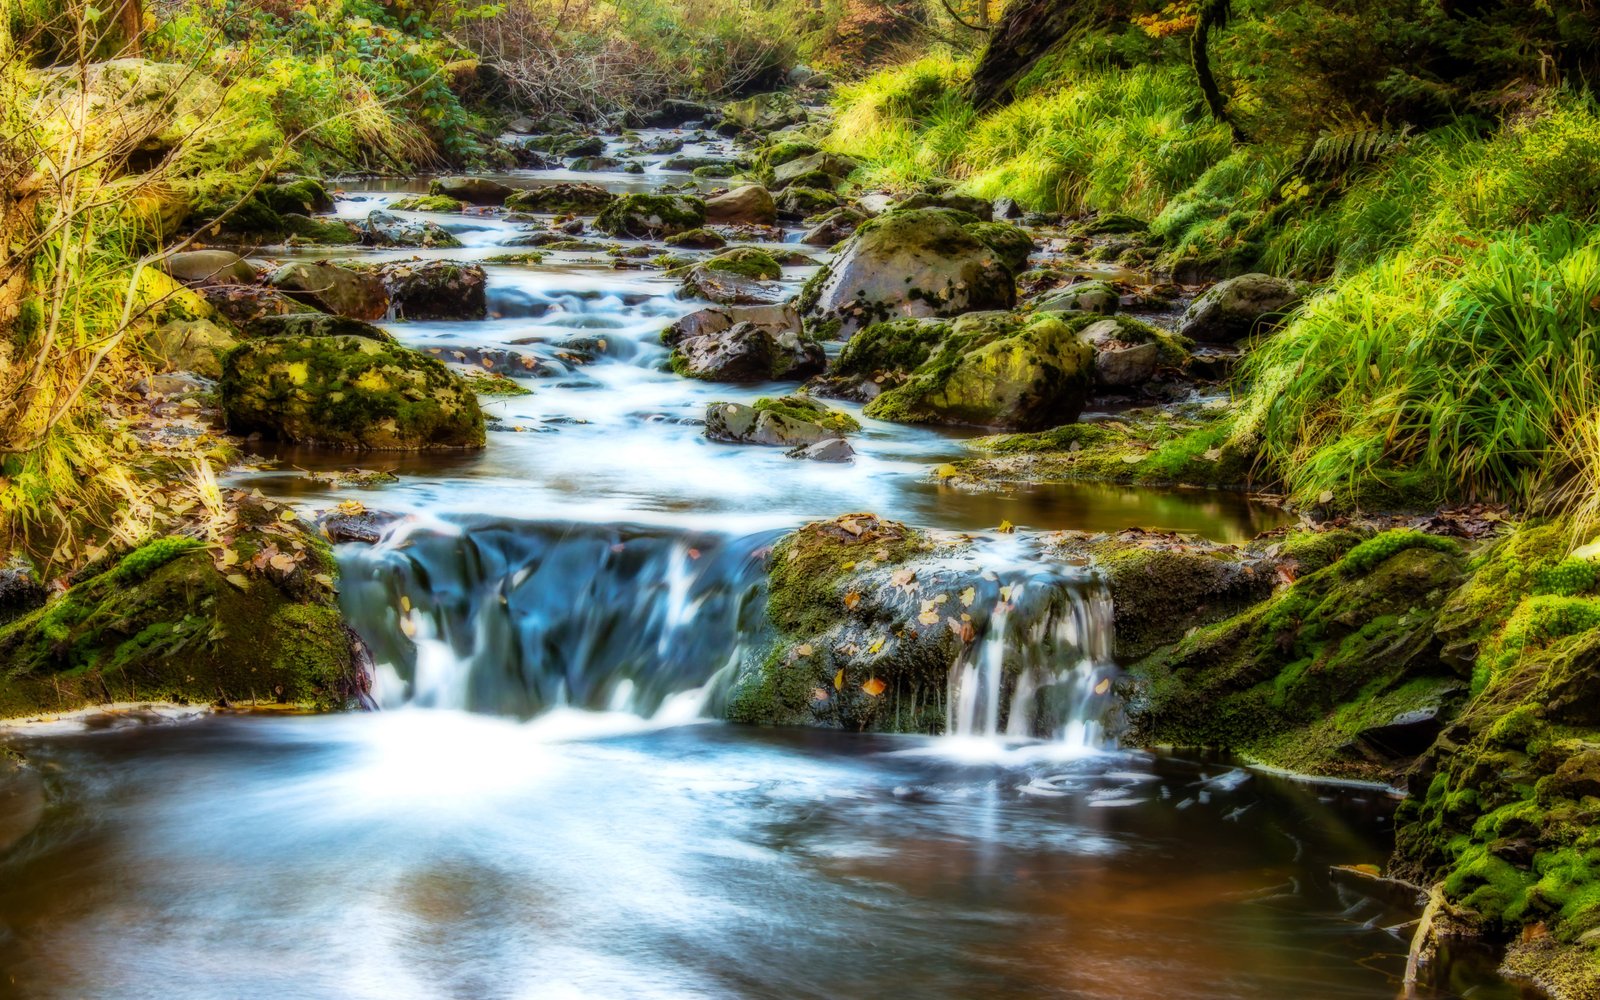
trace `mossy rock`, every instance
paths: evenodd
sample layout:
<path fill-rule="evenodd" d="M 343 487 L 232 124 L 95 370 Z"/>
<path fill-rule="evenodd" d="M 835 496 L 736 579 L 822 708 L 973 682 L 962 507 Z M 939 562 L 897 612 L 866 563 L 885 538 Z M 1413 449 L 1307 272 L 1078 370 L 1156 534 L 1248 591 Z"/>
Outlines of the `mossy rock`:
<path fill-rule="evenodd" d="M 1301 577 L 1268 600 L 1222 622 L 1198 629 L 1132 668 L 1142 687 L 1131 716 L 1139 742 L 1227 748 L 1285 768 L 1342 776 L 1386 779 L 1397 766 L 1394 754 L 1421 752 L 1437 731 L 1438 720 L 1452 715 L 1465 696 L 1465 680 L 1442 660 L 1434 627 L 1442 603 L 1466 576 L 1460 547 L 1444 538 L 1420 545 L 1394 531 L 1363 543 L 1330 566 Z M 1428 723 L 1421 746 L 1392 747 L 1396 723 L 1409 718 Z M 1176 591 L 1182 581 L 1163 581 Z"/>
<path fill-rule="evenodd" d="M 950 334 L 951 324 L 947 321 L 929 318 L 892 320 L 871 325 L 855 334 L 845 345 L 832 367 L 832 373 L 847 376 L 871 377 L 886 373 L 908 374 L 926 362 Z"/>
<path fill-rule="evenodd" d="M 616 200 L 617 196 L 597 184 L 563 183 L 537 187 L 515 193 L 505 198 L 504 207 L 512 212 L 589 214 L 599 212 Z"/>
<path fill-rule="evenodd" d="M 351 223 L 338 219 L 313 218 L 303 215 L 290 213 L 282 216 L 282 231 L 290 245 L 347 246 L 360 244 L 362 235 Z"/>
<path fill-rule="evenodd" d="M 188 371 L 211 378 L 221 377 L 221 358 L 238 343 L 232 333 L 209 320 L 196 320 L 175 320 L 161 325 L 142 338 L 142 347 L 155 359 L 161 371 Z"/>
<path fill-rule="evenodd" d="M 600 212 L 595 221 L 596 229 L 613 236 L 650 237 L 658 238 L 702 228 L 706 221 L 705 203 L 701 199 L 682 195 L 625 194 L 619 197 Z"/>
<path fill-rule="evenodd" d="M 1026 270 L 1029 258 L 1035 248 L 1033 237 L 1020 227 L 1002 222 L 987 222 L 979 221 L 965 226 L 966 231 L 994 251 L 1009 270 L 1014 273 L 1020 273 Z"/>
<path fill-rule="evenodd" d="M 245 342 L 224 357 L 221 390 L 223 409 L 231 432 L 241 434 L 260 433 L 282 441 L 349 449 L 400 450 L 482 447 L 485 442 L 483 417 L 470 386 L 433 357 L 399 346 L 362 337 L 335 336 L 331 337 L 283 337 Z"/>
<path fill-rule="evenodd" d="M 750 247 L 740 247 L 717 254 L 704 262 L 703 266 L 712 270 L 727 272 L 755 280 L 776 280 L 782 277 L 782 268 L 770 254 L 762 250 Z"/>
<path fill-rule="evenodd" d="M 353 651 L 353 636 L 344 625 L 332 592 L 337 570 L 328 546 L 298 523 L 288 524 L 257 509 L 224 546 L 241 556 L 233 567 L 217 569 L 220 553 L 191 538 L 162 538 L 130 553 L 113 566 L 78 583 L 48 605 L 0 629 L 0 718 L 71 710 L 97 703 L 142 701 L 202 704 L 281 704 L 320 710 L 344 708 L 366 687 Z"/>
<path fill-rule="evenodd" d="M 705 434 L 708 439 L 722 442 L 796 448 L 859 431 L 860 424 L 846 412 L 832 409 L 803 394 L 776 398 L 763 396 L 749 406 L 735 403 L 715 402 L 707 404 Z"/>
<path fill-rule="evenodd" d="M 397 211 L 412 211 L 450 213 L 458 213 L 465 207 L 464 203 L 447 195 L 431 194 L 403 198 L 391 204 L 390 209 Z"/>
<path fill-rule="evenodd" d="M 951 327 L 950 335 L 904 383 L 878 396 L 867 406 L 867 416 L 904 423 L 936 423 L 1029 430 L 1074 422 L 1085 403 L 1093 379 L 1093 353 L 1057 316 L 1021 317 L 1007 313 L 973 313 L 959 318 Z"/>
<path fill-rule="evenodd" d="M 697 228 L 667 237 L 665 241 L 668 246 L 692 249 L 719 249 L 725 247 L 727 243 L 727 239 L 715 231 L 703 228 Z"/>

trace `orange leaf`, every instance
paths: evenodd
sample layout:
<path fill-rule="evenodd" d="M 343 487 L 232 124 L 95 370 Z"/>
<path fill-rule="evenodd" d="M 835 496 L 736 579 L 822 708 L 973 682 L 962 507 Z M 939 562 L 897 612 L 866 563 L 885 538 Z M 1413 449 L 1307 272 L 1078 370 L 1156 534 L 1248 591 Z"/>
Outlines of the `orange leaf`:
<path fill-rule="evenodd" d="M 876 678 L 872 678 L 862 684 L 862 690 L 871 697 L 878 697 L 886 690 L 887 684 L 881 680 Z"/>
<path fill-rule="evenodd" d="M 860 603 L 862 596 L 859 592 L 853 591 L 846 594 L 843 600 L 846 608 L 852 610 Z"/>

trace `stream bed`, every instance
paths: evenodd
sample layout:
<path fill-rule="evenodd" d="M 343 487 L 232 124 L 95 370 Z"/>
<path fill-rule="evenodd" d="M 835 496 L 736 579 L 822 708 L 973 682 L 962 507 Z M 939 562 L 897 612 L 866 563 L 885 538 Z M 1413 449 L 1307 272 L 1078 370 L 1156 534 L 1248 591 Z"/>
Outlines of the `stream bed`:
<path fill-rule="evenodd" d="M 444 353 L 494 350 L 532 358 L 543 375 L 517 377 L 533 394 L 487 402 L 494 424 L 481 454 L 349 455 L 257 447 L 273 461 L 232 480 L 315 511 L 347 499 L 406 517 L 378 547 L 342 546 L 345 609 L 376 655 L 375 712 L 330 716 L 213 715 L 176 722 L 125 715 L 90 730 L 64 725 L 17 738 L 50 803 L 34 827 L 0 854 L 0 998 L 303 998 L 1058 997 L 1079 1000 L 1522 997 L 1481 955 L 1456 956 L 1434 985 L 1407 994 L 1400 982 L 1414 913 L 1332 880 L 1330 865 L 1384 862 L 1394 801 L 1387 790 L 1309 785 L 1208 760 L 1116 750 L 1072 728 L 1072 739 L 941 738 L 742 728 L 712 721 L 733 662 L 762 630 L 760 552 L 801 523 L 857 510 L 972 536 L 1040 588 L 1064 588 L 1079 649 L 1109 651 L 1109 620 L 1083 571 L 1018 564 L 1030 532 L 1144 527 L 1237 542 L 1287 521 L 1283 512 L 1230 493 L 1071 485 L 972 494 L 940 486 L 928 470 L 962 455 L 963 434 L 863 420 L 853 463 L 831 465 L 787 459 L 782 450 L 708 443 L 699 424 L 707 403 L 791 392 L 795 385 L 731 386 L 685 380 L 664 369 L 660 329 L 695 308 L 660 271 L 617 269 L 604 254 L 554 252 L 538 264 L 489 263 L 489 320 L 384 324 L 405 344 Z M 528 227 L 491 216 L 428 215 L 467 244 L 451 251 L 287 251 L 282 256 L 481 259 L 500 253 Z M 622 192 L 689 180 L 647 164 L 645 173 L 514 172 L 510 184 L 594 181 Z M 361 217 L 427 182 L 349 184 L 337 211 Z M 306 476 L 356 465 L 397 474 L 391 486 L 332 485 Z M 576 337 L 604 341 L 592 362 L 564 357 Z"/>

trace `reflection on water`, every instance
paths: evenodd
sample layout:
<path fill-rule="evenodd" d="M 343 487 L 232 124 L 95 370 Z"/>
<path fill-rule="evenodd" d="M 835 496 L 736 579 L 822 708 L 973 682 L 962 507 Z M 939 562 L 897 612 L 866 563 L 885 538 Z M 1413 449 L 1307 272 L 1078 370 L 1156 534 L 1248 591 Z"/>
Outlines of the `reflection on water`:
<path fill-rule="evenodd" d="M 560 711 L 528 725 L 468 714 L 411 710 L 365 716 L 213 719 L 187 725 L 41 740 L 28 748 L 58 796 L 43 824 L 0 862 L 0 966 L 12 995 L 31 998 L 790 997 L 1052 997 L 1117 1000 L 1398 997 L 1407 915 L 1329 883 L 1328 864 L 1381 861 L 1390 804 L 1380 792 L 1314 789 L 1217 765 L 1129 754 L 1061 755 L 1041 746 L 968 760 L 933 740 L 745 730 L 712 724 L 660 730 L 634 717 Z M 1515 998 L 1511 989 L 1459 963 L 1455 988 L 1421 997 Z"/>

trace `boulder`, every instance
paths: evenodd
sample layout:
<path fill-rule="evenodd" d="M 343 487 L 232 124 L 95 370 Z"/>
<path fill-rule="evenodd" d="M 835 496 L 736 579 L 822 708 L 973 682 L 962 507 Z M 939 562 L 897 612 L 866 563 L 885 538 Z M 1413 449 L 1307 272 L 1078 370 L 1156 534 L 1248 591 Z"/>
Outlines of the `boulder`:
<path fill-rule="evenodd" d="M 240 329 L 263 317 L 295 313 L 321 315 L 318 310 L 274 288 L 251 285 L 208 285 L 198 289 L 205 301 L 222 317 Z"/>
<path fill-rule="evenodd" d="M 1080 282 L 1047 294 L 1033 304 L 1036 312 L 1084 311 L 1109 315 L 1115 313 L 1120 305 L 1120 297 L 1115 288 L 1105 281 L 1094 280 Z"/>
<path fill-rule="evenodd" d="M 344 219 L 314 218 L 296 213 L 286 213 L 281 218 L 282 231 L 290 245 L 345 246 L 362 243 L 363 235 L 358 226 Z"/>
<path fill-rule="evenodd" d="M 691 172 L 700 168 L 724 165 L 728 162 L 725 157 L 681 154 L 672 156 L 661 162 L 660 166 L 662 170 L 682 172 Z"/>
<path fill-rule="evenodd" d="M 396 262 L 382 265 L 378 272 L 388 293 L 395 318 L 418 320 L 467 320 L 484 319 L 487 315 L 486 274 L 480 265 L 441 260 Z"/>
<path fill-rule="evenodd" d="M 14 555 L 10 560 L 0 566 L 0 626 L 46 603 L 48 592 L 36 569 L 27 560 Z"/>
<path fill-rule="evenodd" d="M 757 95 L 727 104 L 723 109 L 723 122 L 718 131 L 748 130 L 760 133 L 770 133 L 807 121 L 807 115 L 803 107 L 791 96 L 782 92 Z"/>
<path fill-rule="evenodd" d="M 627 194 L 619 197 L 600 212 L 595 221 L 595 227 L 608 235 L 659 238 L 703 227 L 706 221 L 706 204 L 698 198 L 675 195 Z"/>
<path fill-rule="evenodd" d="M 590 172 L 613 171 L 623 167 L 623 161 L 614 157 L 604 156 L 585 156 L 574 159 L 569 165 L 569 169 L 578 172 Z"/>
<path fill-rule="evenodd" d="M 495 206 L 502 205 L 508 197 L 515 193 L 515 189 L 510 186 L 488 178 L 467 176 L 450 176 L 430 180 L 428 194 L 436 196 L 444 196 L 463 202 L 478 205 Z"/>
<path fill-rule="evenodd" d="M 257 276 L 257 268 L 232 251 L 208 249 L 173 253 L 162 259 L 161 267 L 168 275 L 188 285 L 208 285 L 249 284 L 254 282 Z"/>
<path fill-rule="evenodd" d="M 789 297 L 789 289 L 780 282 L 749 277 L 736 271 L 715 268 L 705 264 L 691 266 L 683 278 L 682 295 L 701 298 L 725 305 L 753 305 L 781 303 Z"/>
<path fill-rule="evenodd" d="M 389 306 L 388 295 L 380 278 L 375 274 L 344 267 L 325 261 L 294 261 L 281 266 L 269 274 L 266 283 L 295 299 L 329 313 L 366 320 L 376 320 L 386 316 Z"/>
<path fill-rule="evenodd" d="M 976 310 L 1012 308 L 1016 297 L 1014 275 L 994 249 L 965 228 L 962 215 L 938 208 L 891 212 L 862 225 L 836 258 L 808 283 L 800 296 L 801 312 L 813 329 L 848 335 L 866 325 L 892 317 L 950 316 Z"/>
<path fill-rule="evenodd" d="M 778 164 L 773 171 L 773 190 L 780 190 L 793 184 L 810 175 L 819 175 L 827 179 L 825 184 L 816 186 L 832 187 L 849 176 L 859 165 L 857 161 L 849 157 L 822 151 L 814 153 Z"/>
<path fill-rule="evenodd" d="M 855 454 L 853 447 L 845 439 L 836 437 L 823 440 L 807 446 L 796 448 L 788 453 L 788 457 L 831 463 L 843 463 L 853 461 Z"/>
<path fill-rule="evenodd" d="M 672 98 L 667 98 L 657 107 L 648 111 L 635 111 L 630 114 L 631 121 L 638 127 L 651 128 L 672 128 L 708 118 L 716 112 L 710 106 L 694 101 Z"/>
<path fill-rule="evenodd" d="M 458 213 L 465 207 L 465 203 L 449 196 L 436 194 L 407 197 L 396 201 L 389 206 L 392 211 L 414 211 L 448 213 Z"/>
<path fill-rule="evenodd" d="M 804 219 L 836 207 L 840 204 L 840 197 L 831 191 L 795 184 L 784 189 L 776 200 L 776 206 L 779 216 L 792 219 Z"/>
<path fill-rule="evenodd" d="M 860 225 L 869 219 L 866 214 L 847 207 L 841 207 L 826 214 L 801 236 L 800 242 L 809 246 L 831 247 L 852 235 Z"/>
<path fill-rule="evenodd" d="M 820 345 L 796 331 L 748 321 L 739 321 L 723 330 L 708 325 L 705 332 L 683 337 L 677 341 L 669 362 L 674 371 L 683 376 L 713 381 L 756 382 L 784 379 L 798 380 L 820 373 L 825 367 L 826 357 Z"/>
<path fill-rule="evenodd" d="M 265 315 L 255 318 L 243 327 L 243 333 L 249 338 L 350 336 L 362 337 L 384 343 L 396 343 L 395 338 L 386 331 L 365 321 L 313 311 L 276 315 Z"/>
<path fill-rule="evenodd" d="M 332 337 L 280 337 L 248 341 L 225 356 L 221 384 L 222 405 L 229 430 L 237 434 L 260 434 L 282 441 L 356 450 L 415 450 L 439 448 L 481 448 L 485 442 L 484 422 L 471 386 L 436 359 L 401 346 L 364 337 L 336 336 Z"/>
<path fill-rule="evenodd" d="M 710 440 L 728 443 L 749 444 L 801 449 L 860 429 L 858 422 L 847 414 L 827 407 L 804 395 L 793 395 L 775 399 L 762 397 L 753 405 L 716 401 L 707 405 L 705 421 L 705 436 Z"/>
<path fill-rule="evenodd" d="M 708 198 L 705 203 L 706 220 L 712 223 L 732 225 L 775 225 L 777 220 L 777 207 L 769 191 L 760 185 L 750 184 L 733 189 L 723 194 Z"/>
<path fill-rule="evenodd" d="M 680 319 L 662 333 L 662 342 L 671 347 L 687 338 L 713 335 L 727 330 L 739 323 L 749 323 L 763 328 L 776 335 L 788 334 L 798 336 L 802 330 L 801 320 L 792 305 L 786 304 L 769 304 L 765 305 L 719 305 L 699 310 Z"/>
<path fill-rule="evenodd" d="M 553 146 L 552 152 L 564 157 L 587 157 L 600 156 L 605 153 L 606 144 L 603 138 L 596 136 L 569 136 L 560 138 Z"/>
<path fill-rule="evenodd" d="M 929 359 L 913 371 L 905 383 L 881 394 L 867 406 L 867 415 L 896 422 L 978 426 L 1020 430 L 1042 429 L 1076 421 L 1093 383 L 1093 352 L 1058 315 L 1023 317 L 1008 313 L 978 313 L 962 316 Z"/>
<path fill-rule="evenodd" d="M 1258 273 L 1251 273 L 1221 281 L 1194 301 L 1184 315 L 1178 331 L 1193 340 L 1218 343 L 1234 343 L 1255 333 L 1264 333 L 1274 328 L 1285 314 L 1303 299 L 1307 290 L 1303 283 Z"/>
<path fill-rule="evenodd" d="M 993 203 L 977 197 L 948 192 L 923 191 L 912 195 L 894 205 L 897 210 L 908 210 L 922 208 L 946 208 L 972 215 L 980 221 L 990 221 L 993 217 Z"/>
<path fill-rule="evenodd" d="M 519 191 L 506 198 L 504 204 L 508 210 L 520 212 L 589 214 L 601 211 L 618 197 L 599 185 L 582 183 L 560 183 Z"/>
<path fill-rule="evenodd" d="M 159 363 L 161 371 L 188 371 L 211 378 L 221 377 L 221 358 L 238 343 L 232 333 L 205 319 L 170 321 L 155 328 L 144 339 L 144 347 Z"/>
<path fill-rule="evenodd" d="M 458 248 L 463 245 L 457 238 L 442 227 L 430 221 L 409 221 L 382 210 L 374 210 L 361 225 L 361 243 L 376 247 Z"/>
<path fill-rule="evenodd" d="M 671 247 L 691 249 L 719 249 L 726 246 L 727 242 L 726 238 L 714 231 L 705 228 L 701 228 L 674 235 L 665 239 L 666 244 Z M 710 205 L 708 201 L 708 213 Z"/>

